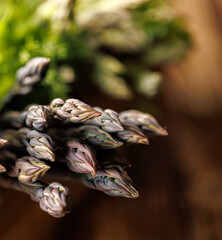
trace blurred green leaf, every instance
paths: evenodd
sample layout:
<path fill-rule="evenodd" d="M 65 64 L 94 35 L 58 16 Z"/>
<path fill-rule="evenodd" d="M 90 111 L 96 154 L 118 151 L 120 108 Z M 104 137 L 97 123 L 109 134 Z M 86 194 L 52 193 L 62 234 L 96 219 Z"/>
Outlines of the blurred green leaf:
<path fill-rule="evenodd" d="M 78 86 L 78 92 L 84 91 L 85 85 L 93 81 L 104 91 L 115 97 L 128 99 L 132 97 L 132 90 L 135 83 L 140 84 L 135 79 L 148 70 L 181 59 L 191 44 L 190 38 L 183 21 L 174 14 L 167 1 L 159 0 L 130 0 L 119 1 L 101 0 L 97 1 L 91 0 L 32 0 L 2 0 L 0 11 L 0 105 L 16 80 L 15 75 L 17 70 L 33 57 L 40 56 L 51 58 L 51 64 L 47 75 L 42 84 L 42 89 L 46 86 L 46 90 L 40 91 L 40 97 L 48 100 L 54 97 L 60 97 L 64 98 Z M 61 65 L 71 69 L 75 74 L 75 82 L 70 81 L 68 88 L 66 77 L 60 72 Z"/>

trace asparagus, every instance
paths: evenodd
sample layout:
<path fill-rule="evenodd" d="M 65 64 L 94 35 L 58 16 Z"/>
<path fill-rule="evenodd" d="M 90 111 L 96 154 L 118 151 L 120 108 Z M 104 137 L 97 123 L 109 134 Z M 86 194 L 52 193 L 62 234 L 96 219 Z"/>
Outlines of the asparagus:
<path fill-rule="evenodd" d="M 124 121 L 122 124 L 125 130 L 117 132 L 116 134 L 119 139 L 125 143 L 134 144 L 149 144 L 149 140 L 148 139 L 138 127 L 131 122 Z"/>
<path fill-rule="evenodd" d="M 139 194 L 136 189 L 132 186 L 132 182 L 128 175 L 127 174 L 123 169 L 123 168 L 119 166 L 116 166 L 111 168 L 107 168 L 103 170 L 98 170 L 94 176 L 88 175 L 87 177 L 83 178 L 83 184 L 91 188 L 102 191 L 108 195 L 118 197 L 135 198 L 139 197 Z"/>
<path fill-rule="evenodd" d="M 101 113 L 93 109 L 92 107 L 85 103 L 77 99 L 69 99 L 65 101 L 64 102 L 61 98 L 57 98 L 53 100 L 50 105 L 52 109 L 52 110 L 57 117 L 57 118 L 65 120 L 68 119 L 72 122 L 75 123 L 80 123 L 93 118 L 97 117 L 101 115 Z"/>
<path fill-rule="evenodd" d="M 160 125 L 154 117 L 150 114 L 141 112 L 142 111 L 134 110 L 128 110 L 121 112 L 119 115 L 119 117 L 122 123 L 126 122 L 127 121 L 132 123 L 138 126 L 148 137 L 161 135 L 163 136 L 168 135 L 167 131 L 163 128 Z"/>
<path fill-rule="evenodd" d="M 30 184 L 31 184 L 41 179 L 46 173 L 50 168 L 50 166 L 49 166 L 42 161 L 36 158 L 29 156 L 24 156 L 16 161 L 14 171 L 17 172 L 18 178 L 18 179 L 21 183 Z"/>
<path fill-rule="evenodd" d="M 80 127 L 79 127 L 76 131 L 82 139 L 87 141 L 90 144 L 98 148 L 109 149 L 115 148 L 119 147 L 123 145 L 123 143 L 114 138 L 107 132 L 93 125 L 85 125 Z"/>
<path fill-rule="evenodd" d="M 32 200 L 39 202 L 39 205 L 42 210 L 46 212 L 50 215 L 56 218 L 60 218 L 64 216 L 69 212 L 70 212 L 71 198 L 68 188 L 56 182 L 53 182 L 48 185 L 38 182 L 31 184 L 27 185 L 22 183 L 15 179 L 3 177 L 0 177 L 0 186 L 5 187 L 3 188 L 8 188 L 23 192 L 29 194 Z"/>
<path fill-rule="evenodd" d="M 52 140 L 50 136 L 46 134 L 41 133 L 35 130 L 30 130 L 26 135 L 22 137 L 22 141 L 26 147 L 27 152 L 32 156 L 42 159 L 51 161 L 55 161 L 55 155 L 53 151 L 52 144 Z"/>
<path fill-rule="evenodd" d="M 28 111 L 24 113 L 20 116 L 25 118 L 25 122 L 27 126 L 35 129 L 39 131 L 41 131 L 46 128 L 49 127 L 53 117 L 53 115 L 52 111 L 49 107 L 45 106 L 38 105 L 34 105 L 30 107 L 29 107 Z"/>
<path fill-rule="evenodd" d="M 49 58 L 41 57 L 38 57 L 31 59 L 26 65 L 18 70 L 16 74 L 16 77 L 19 84 L 24 87 L 25 86 L 32 86 L 38 82 L 43 79 L 46 74 L 48 67 L 50 63 L 50 59 Z"/>
<path fill-rule="evenodd" d="M 39 188 L 36 192 L 36 198 L 39 199 L 39 204 L 41 209 L 46 212 L 50 215 L 54 217 L 59 218 L 65 216 L 66 213 L 70 212 L 71 196 L 70 196 L 68 188 L 63 186 L 59 183 L 58 182 L 54 182 L 43 188 Z"/>
<path fill-rule="evenodd" d="M 66 145 L 68 149 L 66 159 L 68 160 L 67 163 L 68 168 L 73 171 L 79 173 L 90 173 L 93 175 L 95 175 L 96 163 L 96 158 L 94 153 L 91 147 L 87 145 L 82 143 L 77 139 L 72 139 L 68 141 L 67 141 Z"/>
<path fill-rule="evenodd" d="M 54 182 L 49 185 L 38 181 L 54 177 L 55 181 L 59 179 L 68 180 L 72 182 L 77 180 L 86 186 L 103 192 L 108 195 L 118 197 L 135 198 L 139 197 L 139 193 L 134 187 L 130 178 L 124 169 L 131 166 L 128 160 L 123 157 L 116 149 L 125 144 L 149 144 L 148 138 L 152 136 L 161 135 L 167 135 L 167 131 L 161 127 L 157 121 L 152 115 L 135 110 L 129 110 L 118 113 L 111 109 L 107 109 L 103 110 L 99 107 L 93 107 L 77 99 L 71 98 L 64 101 L 60 98 L 56 98 L 48 105 L 31 105 L 21 112 L 9 111 L 2 111 L 0 121 L 0 174 L 0 187 L 15 189 L 29 194 L 31 198 L 39 203 L 41 209 L 54 217 L 63 217 L 66 213 L 70 211 L 70 197 L 69 190 L 58 182 Z M 21 90 L 32 88 L 37 82 L 41 80 L 46 72 L 49 60 L 40 58 L 32 60 L 24 67 L 18 71 L 17 76 L 19 85 Z"/>
<path fill-rule="evenodd" d="M 104 110 L 104 112 L 101 108 L 97 107 L 94 107 L 95 110 L 101 113 L 101 115 L 93 119 L 86 121 L 85 124 L 95 125 L 96 126 L 101 127 L 104 131 L 111 132 L 118 132 L 123 130 L 123 128 L 118 118 L 118 113 L 113 110 L 109 109 Z"/>
<path fill-rule="evenodd" d="M 31 92 L 36 84 L 42 80 L 45 76 L 47 72 L 50 63 L 50 59 L 49 58 L 41 57 L 38 57 L 31 59 L 25 66 L 20 68 L 17 72 L 16 75 L 17 81 L 7 97 L 4 100 L 5 105 L 8 104 L 14 100 L 15 96 L 24 95 L 25 95 Z"/>

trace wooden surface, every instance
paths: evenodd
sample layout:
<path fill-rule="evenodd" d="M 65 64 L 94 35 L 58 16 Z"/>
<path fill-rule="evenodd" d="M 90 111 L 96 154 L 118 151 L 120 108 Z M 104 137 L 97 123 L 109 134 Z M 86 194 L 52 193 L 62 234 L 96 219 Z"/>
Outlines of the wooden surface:
<path fill-rule="evenodd" d="M 187 17 L 187 24 L 193 36 L 194 46 L 184 61 L 176 66 L 170 66 L 164 69 L 165 79 L 161 92 L 155 103 L 159 109 L 159 120 L 166 126 L 170 133 L 169 137 L 153 139 L 148 147 L 136 146 L 129 149 L 125 153 L 131 161 L 134 167 L 128 171 L 141 195 L 137 200 L 108 197 L 102 193 L 90 190 L 76 183 L 71 188 L 74 202 L 71 213 L 62 219 L 55 219 L 40 211 L 38 205 L 23 194 L 10 191 L 4 191 L 2 203 L 0 210 L 0 240 L 28 239 L 37 240 L 41 239 L 54 240 L 58 239 L 95 240 L 214 240 L 222 240 L 222 147 L 221 143 L 222 125 L 222 30 L 222 2 L 218 0 L 178 0 L 176 6 L 179 12 Z M 104 105 L 110 106 L 110 103 L 104 102 Z M 114 102 L 112 107 L 116 108 Z"/>

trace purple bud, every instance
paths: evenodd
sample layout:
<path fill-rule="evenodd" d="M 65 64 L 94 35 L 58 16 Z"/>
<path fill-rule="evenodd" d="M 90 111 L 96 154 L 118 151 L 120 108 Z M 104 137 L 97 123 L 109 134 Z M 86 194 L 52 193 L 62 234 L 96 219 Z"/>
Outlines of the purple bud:
<path fill-rule="evenodd" d="M 123 143 L 115 139 L 108 133 L 98 127 L 91 125 L 83 125 L 85 126 L 81 126 L 78 130 L 80 134 L 83 139 L 88 141 L 88 143 L 99 148 L 108 149 L 116 148 L 122 146 L 123 144 Z"/>
<path fill-rule="evenodd" d="M 117 137 L 122 141 L 126 143 L 135 144 L 149 144 L 149 140 L 147 138 L 139 128 L 134 124 L 130 122 L 123 122 L 124 130 L 116 133 Z"/>
<path fill-rule="evenodd" d="M 59 183 L 55 182 L 53 182 L 43 189 L 41 188 L 37 191 L 36 196 L 40 199 L 39 203 L 42 210 L 46 212 L 50 215 L 57 218 L 63 217 L 66 213 L 70 212 L 71 198 L 68 188 L 63 186 Z"/>
<path fill-rule="evenodd" d="M 93 118 L 97 117 L 102 114 L 100 113 L 87 104 L 77 99 L 68 99 L 65 103 L 62 99 L 56 98 L 58 99 L 54 99 L 50 105 L 54 113 L 60 118 L 65 120 L 68 119 L 72 122 L 75 123 L 80 123 Z"/>
<path fill-rule="evenodd" d="M 18 173 L 18 177 L 19 181 L 26 184 L 30 184 L 35 182 L 42 178 L 45 174 L 50 168 L 51 167 L 47 165 L 42 161 L 36 158 L 30 156 L 26 156 L 17 160 L 15 164 L 15 168 L 16 168 Z"/>
<path fill-rule="evenodd" d="M 124 130 L 119 120 L 117 112 L 113 111 L 115 110 L 107 109 L 103 111 L 101 108 L 97 107 L 94 107 L 95 110 L 101 113 L 101 115 L 96 118 L 95 118 L 91 120 L 86 121 L 85 124 L 95 125 L 96 126 L 101 127 L 104 131 L 111 132 L 116 132 Z"/>
<path fill-rule="evenodd" d="M 162 136 L 168 135 L 167 131 L 163 128 L 162 128 L 154 117 L 150 114 L 141 112 L 142 111 L 134 110 L 128 110 L 121 112 L 119 115 L 119 117 L 122 123 L 126 122 L 124 121 L 131 122 L 136 125 L 148 135 L 149 138 L 149 136 L 164 135 Z"/>
<path fill-rule="evenodd" d="M 25 86 L 31 86 L 43 79 L 47 71 L 50 61 L 50 59 L 49 58 L 41 57 L 36 57 L 28 61 L 26 65 L 18 70 L 16 74 L 17 79 L 20 85 Z"/>
<path fill-rule="evenodd" d="M 25 144 L 27 148 L 26 148 L 29 154 L 34 157 L 46 160 L 55 161 L 55 155 L 53 151 L 52 144 L 52 140 L 50 136 L 46 134 L 40 133 L 35 130 L 31 130 L 33 131 L 28 132 L 26 136 L 22 140 L 24 144 Z"/>
<path fill-rule="evenodd" d="M 83 184 L 91 188 L 102 191 L 108 195 L 118 197 L 135 198 L 139 197 L 139 194 L 136 189 L 132 186 L 132 182 L 128 175 L 127 174 L 123 169 L 123 168 L 119 166 L 114 166 L 116 167 L 107 168 L 103 170 L 98 170 L 95 175 L 96 176 L 89 176 L 88 174 L 88 178 L 84 178 L 83 180 Z"/>
<path fill-rule="evenodd" d="M 29 127 L 31 127 L 39 131 L 41 131 L 49 126 L 50 126 L 53 116 L 52 110 L 48 107 L 46 106 L 36 105 L 32 105 L 28 110 L 26 117 L 26 125 Z"/>
<path fill-rule="evenodd" d="M 87 145 L 83 143 L 77 139 L 71 139 L 66 143 L 68 150 L 67 155 L 66 157 L 68 161 L 67 164 L 70 169 L 71 170 L 78 173 L 90 173 L 93 175 L 95 174 L 96 160 L 95 155 L 92 149 Z"/>

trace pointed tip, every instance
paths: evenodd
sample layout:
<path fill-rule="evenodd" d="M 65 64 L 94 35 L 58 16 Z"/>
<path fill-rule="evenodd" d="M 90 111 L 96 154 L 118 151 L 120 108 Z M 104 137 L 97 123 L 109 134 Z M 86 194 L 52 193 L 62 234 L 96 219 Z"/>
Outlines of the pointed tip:
<path fill-rule="evenodd" d="M 51 167 L 45 164 L 41 171 L 41 177 L 43 177 L 51 168 Z"/>
<path fill-rule="evenodd" d="M 47 171 L 52 168 L 50 167 L 52 166 L 47 165 L 45 165 L 43 169 L 45 170 L 43 171 Z"/>
<path fill-rule="evenodd" d="M 135 193 L 132 193 L 132 196 L 134 199 L 139 197 L 139 195 L 140 197 L 139 192 L 136 191 Z"/>
<path fill-rule="evenodd" d="M 163 136 L 167 136 L 168 134 L 167 130 L 161 127 L 162 128 L 159 128 L 157 132 L 158 134 Z"/>
<path fill-rule="evenodd" d="M 95 176 L 96 172 L 95 169 L 92 169 L 91 171 L 91 175 L 94 176 Z"/>
<path fill-rule="evenodd" d="M 120 126 L 118 131 L 124 131 L 124 130 L 123 126 Z"/>
<path fill-rule="evenodd" d="M 122 125 L 118 123 L 114 124 L 116 123 L 112 123 L 115 125 L 115 131 L 124 131 L 124 129 Z"/>
<path fill-rule="evenodd" d="M 86 165 L 85 167 L 86 173 L 90 173 L 93 177 L 96 173 L 95 167 L 94 167 L 91 165 Z"/>
<path fill-rule="evenodd" d="M 144 137 L 142 137 L 138 139 L 137 143 L 140 144 L 149 145 L 149 141 L 148 138 Z"/>
<path fill-rule="evenodd" d="M 0 173 L 6 172 L 6 168 L 2 165 L 0 163 Z"/>
<path fill-rule="evenodd" d="M 125 143 L 118 141 L 116 141 L 116 147 L 119 147 L 123 145 Z"/>
<path fill-rule="evenodd" d="M 150 125 L 147 127 L 148 126 L 144 126 L 143 125 L 142 130 L 144 130 L 146 133 L 147 131 L 152 133 L 157 136 L 157 135 L 162 136 L 167 136 L 168 134 L 167 130 L 162 127 L 159 125 Z"/>
<path fill-rule="evenodd" d="M 55 162 L 55 155 L 53 153 L 52 155 L 50 154 L 48 158 L 51 162 Z"/>
<path fill-rule="evenodd" d="M 45 58 L 45 64 L 49 64 L 51 61 L 51 59 L 49 58 Z"/>
<path fill-rule="evenodd" d="M 50 64 L 51 60 L 50 58 L 43 57 L 38 59 L 40 60 L 41 59 L 41 61 L 39 65 L 39 67 L 41 71 L 47 69 L 49 64 Z"/>

